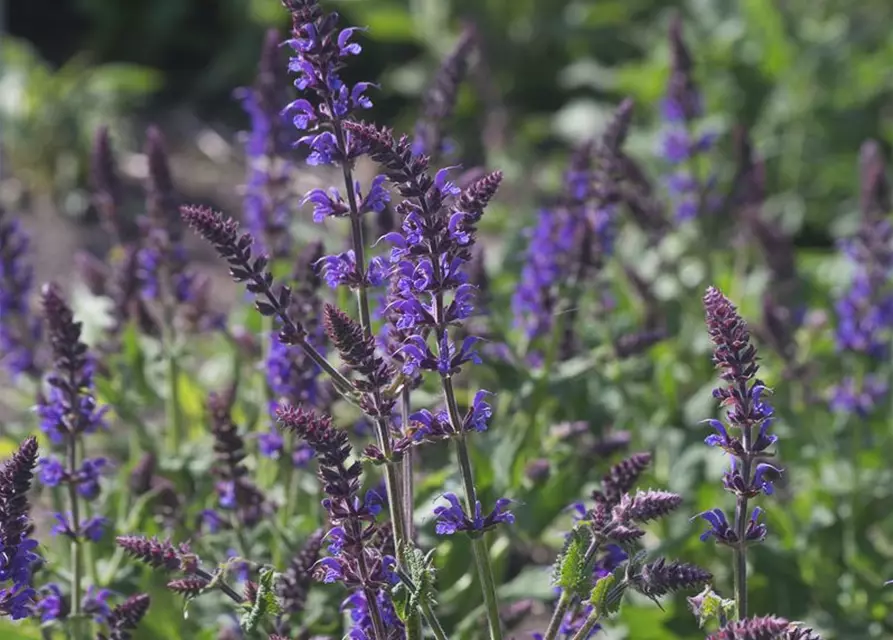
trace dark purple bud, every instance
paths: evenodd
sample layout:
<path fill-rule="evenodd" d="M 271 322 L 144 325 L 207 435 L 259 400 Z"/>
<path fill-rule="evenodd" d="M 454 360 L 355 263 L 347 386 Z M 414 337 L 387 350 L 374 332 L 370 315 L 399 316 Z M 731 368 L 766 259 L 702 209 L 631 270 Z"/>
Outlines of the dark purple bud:
<path fill-rule="evenodd" d="M 644 523 L 664 516 L 668 514 L 682 503 L 682 499 L 679 495 L 663 491 L 647 490 L 649 491 L 638 491 L 633 497 L 625 493 L 613 510 L 613 518 L 619 523 L 640 522 Z"/>
<path fill-rule="evenodd" d="M 541 458 L 530 461 L 525 467 L 525 476 L 534 483 L 539 483 L 548 479 L 550 475 L 550 464 L 548 459 Z"/>
<path fill-rule="evenodd" d="M 37 463 L 38 445 L 36 438 L 32 436 L 25 439 L 13 455 L 0 466 L 0 546 L 6 550 L 14 549 L 25 542 L 28 533 L 31 529 L 27 497 L 33 478 L 33 472 Z"/>
<path fill-rule="evenodd" d="M 198 577 L 189 577 L 170 581 L 166 585 L 169 590 L 188 598 L 193 598 L 199 595 L 209 584 L 206 579 Z"/>
<path fill-rule="evenodd" d="M 650 598 L 657 598 L 676 591 L 701 587 L 712 579 L 712 574 L 696 566 L 676 561 L 668 562 L 662 558 L 654 562 L 644 565 L 636 575 L 630 579 L 631 586 L 637 591 Z"/>
<path fill-rule="evenodd" d="M 217 482 L 216 487 L 218 495 L 219 506 L 223 509 L 232 511 L 237 522 L 245 528 L 252 528 L 262 521 L 272 510 L 272 506 L 251 479 L 247 468 L 244 464 L 246 454 L 244 441 L 231 417 L 231 411 L 235 389 L 230 389 L 227 393 L 219 395 L 213 393 L 208 396 L 207 405 L 211 420 L 211 428 L 214 439 L 214 461 L 212 465 L 211 472 Z"/>
<path fill-rule="evenodd" d="M 168 540 L 163 541 L 156 538 L 147 538 L 143 536 L 119 536 L 116 540 L 117 545 L 121 547 L 132 556 L 154 568 L 169 571 L 183 570 L 186 574 L 192 572 L 198 567 L 198 560 L 186 543 L 182 543 L 176 547 Z"/>
<path fill-rule="evenodd" d="M 608 473 L 603 477 L 601 490 L 593 492 L 593 499 L 598 503 L 602 503 L 611 508 L 620 502 L 623 495 L 630 491 L 641 474 L 651 462 L 652 458 L 651 453 L 643 452 L 631 455 L 630 457 L 611 467 Z"/>
<path fill-rule="evenodd" d="M 783 618 L 769 615 L 771 616 L 754 617 L 730 622 L 721 629 L 710 635 L 708 640 L 821 640 L 820 636 L 811 629 L 797 622 L 791 622 Z"/>
<path fill-rule="evenodd" d="M 153 125 L 147 129 L 144 152 L 148 163 L 148 178 L 146 183 L 147 205 L 147 213 L 153 227 L 165 231 L 174 242 L 179 238 L 179 226 L 177 216 L 177 205 L 173 181 L 169 164 L 169 158 L 164 137 L 159 128 Z"/>
<path fill-rule="evenodd" d="M 443 145 L 443 126 L 453 113 L 460 85 L 466 73 L 470 56 L 476 45 L 476 33 L 472 27 L 467 27 L 460 36 L 453 50 L 443 61 L 422 99 L 422 116 L 415 128 L 416 137 L 413 144 L 416 153 L 434 156 L 440 155 Z"/>
<path fill-rule="evenodd" d="M 278 596 L 283 610 L 288 613 L 299 613 L 304 609 L 308 593 L 313 580 L 312 571 L 319 558 L 325 533 L 323 529 L 318 529 L 305 540 L 300 550 L 292 559 L 287 570 L 282 574 L 276 587 Z"/>
<path fill-rule="evenodd" d="M 246 289 L 256 296 L 256 307 L 261 314 L 267 316 L 277 316 L 282 323 L 279 339 L 285 344 L 296 345 L 304 341 L 307 333 L 301 323 L 293 318 L 290 309 L 292 297 L 290 288 L 284 287 L 274 290 L 273 275 L 267 268 L 268 261 L 266 257 L 253 257 L 251 248 L 254 242 L 250 233 L 240 233 L 238 223 L 230 217 L 226 219 L 219 213 L 205 207 L 195 206 L 185 206 L 180 208 L 183 220 L 193 229 L 213 245 L 217 251 L 230 265 L 230 274 L 235 282 L 246 283 Z"/>
<path fill-rule="evenodd" d="M 138 231 L 135 221 L 125 216 L 123 210 L 123 189 L 117 168 L 117 164 L 111 142 L 108 127 L 100 126 L 96 132 L 93 145 L 91 167 L 91 186 L 93 190 L 93 201 L 105 229 L 118 243 L 127 242 L 137 237 Z"/>
<path fill-rule="evenodd" d="M 750 335 L 747 324 L 739 314 L 735 306 L 717 289 L 711 286 L 707 290 L 703 300 L 708 332 L 715 346 L 713 360 L 716 367 L 721 370 L 721 379 L 737 385 L 745 384 L 754 377 L 758 369 L 756 349 L 750 342 Z"/>
<path fill-rule="evenodd" d="M 368 392 L 383 388 L 389 384 L 393 374 L 383 358 L 375 353 L 375 339 L 370 335 L 365 335 L 362 327 L 345 313 L 333 305 L 326 304 L 323 319 L 323 326 L 331 342 L 346 365 L 366 378 L 365 383 L 356 383 L 362 392 Z"/>
<path fill-rule="evenodd" d="M 144 593 L 129 597 L 124 603 L 113 608 L 107 620 L 109 631 L 108 640 L 130 640 L 132 634 L 146 614 L 150 605 L 150 597 Z"/>

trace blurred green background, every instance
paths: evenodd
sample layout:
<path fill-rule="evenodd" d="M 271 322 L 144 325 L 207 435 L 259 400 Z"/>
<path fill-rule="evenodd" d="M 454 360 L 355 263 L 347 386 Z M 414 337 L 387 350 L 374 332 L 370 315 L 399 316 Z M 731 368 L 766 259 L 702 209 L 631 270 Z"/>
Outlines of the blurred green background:
<path fill-rule="evenodd" d="M 484 145 L 519 175 L 534 161 L 550 156 L 559 143 L 580 140 L 600 126 L 611 107 L 624 95 L 638 99 L 640 120 L 648 121 L 664 88 L 668 59 L 664 33 L 671 9 L 681 10 L 715 127 L 724 132 L 734 123 L 747 124 L 768 164 L 770 209 L 781 213 L 788 228 L 798 231 L 800 244 L 823 245 L 829 242 L 829 226 L 852 193 L 855 150 L 867 136 L 889 141 L 893 132 L 893 30 L 893 4 L 886 0 L 700 0 L 679 3 L 648 0 L 347 0 L 333 3 L 351 23 L 368 26 L 364 54 L 351 71 L 382 86 L 374 118 L 401 127 L 410 127 L 418 96 L 438 59 L 447 52 L 463 21 L 473 21 L 481 32 L 488 70 L 461 96 L 455 132 L 469 155 L 482 155 Z M 0 79 L 4 144 L 12 169 L 29 184 L 63 193 L 82 183 L 87 171 L 82 158 L 97 121 L 109 122 L 135 142 L 135 126 L 177 109 L 235 132 L 246 125 L 239 106 L 232 98 L 233 88 L 251 83 L 263 30 L 271 25 L 287 29 L 286 16 L 278 0 L 31 0 L 11 4 Z"/>

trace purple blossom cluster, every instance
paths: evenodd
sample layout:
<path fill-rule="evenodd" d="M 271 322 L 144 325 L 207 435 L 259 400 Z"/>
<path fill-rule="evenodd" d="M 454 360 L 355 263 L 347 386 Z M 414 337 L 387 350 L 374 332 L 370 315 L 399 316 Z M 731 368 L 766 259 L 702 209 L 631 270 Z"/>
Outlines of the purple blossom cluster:
<path fill-rule="evenodd" d="M 36 376 L 39 371 L 36 360 L 36 352 L 41 336 L 40 322 L 31 312 L 29 307 L 33 284 L 33 270 L 28 260 L 29 239 L 18 220 L 10 217 L 0 206 L 0 355 L 0 362 L 13 377 L 24 375 Z"/>
<path fill-rule="evenodd" d="M 696 124 L 703 116 L 703 97 L 693 75 L 693 60 L 683 38 L 681 20 L 677 14 L 671 24 L 669 34 L 671 57 L 670 77 L 661 110 L 665 125 L 661 141 L 661 155 L 673 168 L 673 172 L 668 176 L 666 184 L 675 206 L 675 216 L 678 223 L 690 220 L 715 207 L 713 191 L 715 176 L 703 174 L 702 167 L 705 161 L 704 157 L 714 146 L 716 139 L 715 132 L 695 133 Z"/>
<path fill-rule="evenodd" d="M 831 409 L 845 413 L 854 413 L 861 418 L 868 417 L 887 395 L 889 391 L 886 381 L 871 371 L 876 364 L 888 358 L 893 337 L 893 290 L 889 283 L 893 268 L 893 226 L 884 215 L 892 209 L 885 165 L 879 145 L 872 140 L 863 145 L 861 153 L 862 213 L 860 227 L 854 236 L 841 243 L 844 254 L 853 267 L 854 275 L 846 290 L 835 304 L 837 318 L 836 343 L 839 352 L 851 354 L 865 363 L 864 369 L 869 371 L 860 377 L 847 376 L 831 391 Z"/>
<path fill-rule="evenodd" d="M 773 420 L 773 410 L 763 397 L 771 392 L 756 375 L 759 368 L 756 348 L 751 342 L 747 324 L 730 301 L 717 288 L 709 287 L 703 299 L 708 333 L 714 345 L 713 362 L 720 373 L 721 385 L 713 390 L 713 395 L 726 411 L 724 420 L 710 419 L 706 421 L 716 432 L 705 439 L 706 445 L 720 448 L 730 456 L 730 466 L 723 477 L 723 487 L 736 497 L 735 519 L 730 523 L 721 507 L 698 514 L 711 526 L 700 536 L 703 541 L 713 538 L 717 543 L 732 548 L 735 554 L 736 602 L 740 619 L 747 616 L 746 552 L 749 545 L 763 541 L 767 533 L 766 525 L 760 522 L 763 509 L 756 507 L 748 514 L 749 501 L 762 494 L 770 495 L 774 492 L 773 482 L 781 476 L 783 470 L 767 461 L 773 454 L 768 450 L 778 438 L 769 432 Z"/>
<path fill-rule="evenodd" d="M 289 249 L 288 227 L 290 212 L 294 199 L 289 183 L 293 173 L 288 154 L 290 143 L 289 120 L 282 112 L 282 106 L 287 100 L 286 63 L 280 52 L 280 33 L 275 29 L 269 29 L 265 35 L 254 87 L 237 89 L 236 94 L 249 118 L 250 127 L 245 144 L 248 171 L 243 201 L 245 222 L 259 244 L 258 249 L 278 258 L 286 256 Z"/>
<path fill-rule="evenodd" d="M 53 356 L 53 367 L 47 378 L 49 392 L 39 400 L 36 410 L 39 416 L 41 429 L 51 443 L 63 452 L 62 458 L 52 454 L 38 460 L 39 479 L 46 487 L 64 487 L 67 491 L 68 511 L 53 514 L 56 523 L 50 531 L 55 535 L 63 535 L 75 542 L 73 553 L 80 553 L 80 547 L 85 541 L 98 542 L 104 534 L 109 520 L 100 515 L 89 515 L 89 505 L 100 496 L 100 478 L 110 469 L 110 462 L 104 457 L 82 457 L 85 446 L 85 437 L 105 427 L 106 407 L 98 405 L 95 394 L 94 365 L 81 338 L 81 323 L 75 321 L 73 313 L 55 285 L 45 285 L 42 291 L 42 301 L 46 330 Z M 43 588 L 37 610 L 44 621 L 69 614 L 59 585 L 51 583 Z M 104 591 L 89 591 L 80 599 L 81 585 L 76 584 L 72 598 L 78 600 L 76 611 L 92 611 L 94 616 L 102 619 L 111 611 L 105 603 L 109 594 Z"/>
<path fill-rule="evenodd" d="M 32 526 L 30 521 L 27 494 L 30 489 L 38 454 L 38 444 L 35 438 L 29 437 L 20 444 L 16 452 L 0 466 L 0 617 L 7 616 L 15 620 L 28 617 L 37 595 L 32 585 L 32 571 L 41 560 L 35 551 L 39 543 L 31 536 Z"/>
<path fill-rule="evenodd" d="M 563 192 L 557 202 L 540 210 L 537 215 L 537 223 L 528 230 L 528 245 L 520 281 L 511 302 L 516 324 L 522 329 L 528 342 L 552 335 L 557 317 L 563 316 L 563 340 L 572 334 L 579 293 L 576 289 L 589 278 L 596 275 L 613 248 L 615 204 L 604 188 L 599 158 L 611 144 L 610 139 L 616 132 L 617 122 L 608 127 L 600 144 L 590 142 L 579 147 L 574 153 L 565 174 Z"/>
<path fill-rule="evenodd" d="M 206 402 L 211 424 L 211 429 L 214 439 L 214 450 L 215 458 L 211 471 L 214 478 L 217 497 L 217 507 L 228 515 L 223 516 L 212 509 L 205 510 L 201 516 L 206 527 L 213 531 L 226 527 L 250 530 L 272 513 L 274 507 L 252 480 L 244 461 L 247 456 L 244 440 L 232 418 L 232 405 L 235 399 L 234 388 L 223 394 L 210 394 Z"/>
<path fill-rule="evenodd" d="M 319 462 L 319 475 L 325 496 L 323 503 L 332 525 L 326 536 L 329 554 L 318 562 L 316 570 L 323 582 L 343 582 L 351 592 L 343 607 L 350 610 L 354 625 L 350 637 L 355 640 L 395 638 L 402 637 L 402 627 L 388 596 L 388 590 L 396 581 L 394 556 L 382 552 L 382 546 L 373 542 L 379 537 L 376 517 L 382 508 L 382 497 L 372 490 L 361 497 L 360 488 L 361 462 L 351 461 L 352 449 L 347 434 L 335 428 L 330 418 L 297 407 L 283 406 L 277 411 L 281 427 L 296 434 L 313 449 Z"/>
<path fill-rule="evenodd" d="M 682 497 L 669 492 L 653 490 L 630 492 L 653 458 L 647 453 L 637 453 L 612 466 L 602 480 L 600 488 L 591 494 L 591 507 L 579 501 L 569 507 L 574 514 L 574 527 L 566 537 L 565 548 L 556 563 L 553 581 L 559 599 L 546 632 L 533 634 L 539 640 L 554 640 L 559 637 L 583 640 L 590 638 L 601 629 L 600 622 L 609 604 L 595 601 L 593 587 L 601 580 L 620 575 L 625 576 L 614 594 L 620 599 L 627 588 L 653 599 L 681 590 L 701 586 L 713 577 L 697 566 L 679 562 L 669 562 L 662 558 L 649 563 L 642 562 L 644 555 L 635 545 L 646 534 L 641 525 L 665 517 L 682 504 Z"/>

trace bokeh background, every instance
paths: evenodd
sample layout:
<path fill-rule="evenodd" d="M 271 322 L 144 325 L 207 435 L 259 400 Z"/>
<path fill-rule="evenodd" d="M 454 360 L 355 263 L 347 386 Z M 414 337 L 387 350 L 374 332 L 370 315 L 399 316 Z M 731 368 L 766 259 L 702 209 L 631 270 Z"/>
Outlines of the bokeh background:
<path fill-rule="evenodd" d="M 505 191 L 484 224 L 485 242 L 494 246 L 506 241 L 502 294 L 511 288 L 522 252 L 520 230 L 530 224 L 538 200 L 558 186 L 569 148 L 599 131 L 621 98 L 631 96 L 638 106 L 629 150 L 658 176 L 666 167 L 658 153 L 659 104 L 668 76 L 667 28 L 672 12 L 680 11 L 706 102 L 707 124 L 720 135 L 719 175 L 727 177 L 734 168 L 730 131 L 738 124 L 747 128 L 766 165 L 768 199 L 762 212 L 792 235 L 805 273 L 825 288 L 808 301 L 827 308 L 837 266 L 835 242 L 858 223 L 858 148 L 866 138 L 893 141 L 893 4 L 888 0 L 703 0 L 676 3 L 653 0 L 348 0 L 332 3 L 350 23 L 370 27 L 362 40 L 365 51 L 349 73 L 380 85 L 371 118 L 409 132 L 419 111 L 419 95 L 464 25 L 473 22 L 480 35 L 482 58 L 462 90 L 450 134 L 461 148 L 463 162 L 501 168 L 507 175 Z M 183 200 L 208 203 L 238 214 L 244 171 L 240 133 L 248 121 L 232 92 L 253 82 L 264 31 L 289 26 L 278 0 L 14 0 L 7 8 L 0 58 L 0 201 L 21 215 L 36 237 L 38 279 L 69 280 L 77 252 L 101 249 L 104 241 L 89 199 L 89 149 L 97 125 L 110 125 L 125 175 L 138 196 L 146 162 L 140 152 L 146 126 L 156 122 L 167 135 L 177 187 Z M 859 464 L 884 469 L 884 453 L 853 441 L 846 461 L 837 456 L 850 441 L 844 421 L 831 425 L 826 406 L 796 415 L 804 401 L 790 398 L 782 433 L 803 472 L 801 484 L 782 488 L 782 506 L 772 505 L 774 542 L 755 554 L 754 609 L 817 621 L 832 638 L 891 637 L 891 597 L 880 603 L 869 585 L 882 583 L 882 571 L 893 563 L 891 532 L 877 525 L 891 510 L 891 491 L 880 487 L 862 502 L 858 519 L 845 503 L 861 489 L 852 481 Z M 555 419 L 591 412 L 592 393 L 602 392 L 597 404 L 623 426 L 640 426 L 641 443 L 666 452 L 655 474 L 656 486 L 671 486 L 707 509 L 723 498 L 718 487 L 704 484 L 721 473 L 722 459 L 696 445 L 704 437 L 695 425 L 713 411 L 710 368 L 700 324 L 689 324 L 675 345 L 658 346 L 652 354 L 653 376 L 634 389 L 635 402 L 619 395 L 611 380 L 581 381 L 572 361 L 555 384 L 568 384 L 565 404 L 555 387 Z M 624 621 L 630 638 L 697 638 L 690 615 L 679 601 L 667 610 L 638 609 Z M 698 543 L 696 530 L 683 519 L 666 530 L 666 553 L 692 560 L 722 556 Z M 191 249 L 220 279 L 213 288 L 224 298 L 237 295 L 220 266 L 198 242 Z M 566 487 L 554 483 L 538 505 L 550 518 L 566 504 Z M 736 282 L 730 268 L 724 277 L 738 293 L 748 292 L 745 316 L 759 313 L 751 282 Z M 542 575 L 532 575 L 512 593 L 543 592 Z M 525 540 L 536 563 L 549 561 L 535 541 Z M 539 521 L 522 523 L 521 530 L 543 530 Z M 308 169 L 307 184 L 317 186 L 322 178 Z M 889 425 L 876 420 L 871 429 L 889 434 Z M 834 353 L 828 337 L 815 350 Z"/>
<path fill-rule="evenodd" d="M 381 85 L 373 117 L 402 129 L 410 127 L 417 110 L 417 99 L 438 59 L 448 51 L 464 20 L 473 22 L 481 33 L 487 67 L 462 92 L 454 131 L 467 155 L 495 154 L 511 178 L 530 171 L 534 160 L 542 171 L 557 148 L 595 132 L 622 96 L 636 98 L 640 120 L 651 121 L 666 80 L 668 53 L 664 36 L 671 9 L 681 9 L 714 126 L 722 133 L 738 122 L 747 126 L 766 161 L 774 209 L 804 245 L 824 246 L 852 191 L 855 150 L 866 137 L 889 139 L 893 129 L 893 33 L 889 30 L 893 7 L 887 0 L 699 0 L 685 3 L 645 0 L 348 0 L 333 3 L 350 23 L 369 26 L 364 53 L 352 71 Z M 178 153 L 201 161 L 182 187 L 190 196 L 202 191 L 203 171 L 216 173 L 239 161 L 235 135 L 247 123 L 232 90 L 252 82 L 264 30 L 271 26 L 288 28 L 279 0 L 30 0 L 9 3 L 0 71 L 0 122 L 3 128 L 4 175 L 17 178 L 5 188 L 6 197 L 52 197 L 59 214 L 90 218 L 85 193 L 89 140 L 99 122 L 113 126 L 119 148 L 137 153 L 146 122 L 159 122 Z"/>

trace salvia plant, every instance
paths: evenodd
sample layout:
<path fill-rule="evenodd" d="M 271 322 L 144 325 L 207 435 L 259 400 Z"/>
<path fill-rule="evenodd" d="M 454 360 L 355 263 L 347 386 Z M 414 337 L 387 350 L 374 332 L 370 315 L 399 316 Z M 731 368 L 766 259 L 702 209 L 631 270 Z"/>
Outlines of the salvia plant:
<path fill-rule="evenodd" d="M 109 251 L 77 259 L 84 289 L 35 282 L 31 239 L 18 216 L 0 210 L 0 362 L 10 383 L 4 390 L 0 503 L 0 612 L 3 638 L 235 638 L 376 640 L 438 638 L 702 638 L 737 640 L 888 637 L 893 628 L 890 498 L 889 355 L 892 322 L 890 192 L 881 144 L 866 141 L 859 158 L 859 211 L 832 276 L 800 259 L 790 234 L 772 215 L 766 165 L 749 133 L 739 126 L 726 146 L 677 17 L 669 25 L 669 76 L 659 106 L 660 158 L 636 157 L 636 104 L 623 99 L 598 136 L 581 142 L 545 174 L 562 176 L 525 218 L 516 214 L 518 185 L 497 168 L 474 165 L 451 127 L 469 73 L 484 74 L 488 47 L 473 24 L 466 26 L 424 90 L 414 130 L 403 135 L 372 120 L 378 85 L 355 76 L 367 34 L 315 0 L 283 0 L 291 33 L 267 32 L 254 85 L 235 92 L 247 115 L 242 212 L 225 212 L 182 200 L 161 130 L 151 126 L 145 135 L 146 176 L 142 203 L 132 202 L 108 129 L 97 130 L 93 149 L 92 196 Z M 225 310 L 193 256 L 189 229 L 214 250 L 241 291 Z"/>

